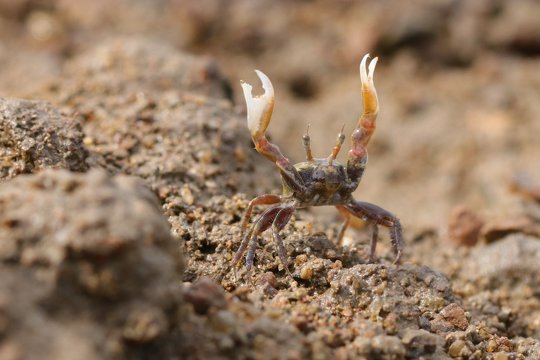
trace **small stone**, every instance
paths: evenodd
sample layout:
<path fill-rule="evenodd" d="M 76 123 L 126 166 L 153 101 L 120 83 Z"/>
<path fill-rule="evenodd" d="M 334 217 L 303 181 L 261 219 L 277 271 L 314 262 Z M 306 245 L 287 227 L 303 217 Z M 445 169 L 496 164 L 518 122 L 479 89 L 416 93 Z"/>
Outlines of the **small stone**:
<path fill-rule="evenodd" d="M 274 288 L 277 288 L 278 286 L 277 278 L 276 277 L 274 273 L 269 271 L 263 274 L 260 279 L 261 284 L 267 284 Z"/>
<path fill-rule="evenodd" d="M 274 273 L 270 272 L 266 272 L 266 273 L 262 275 L 259 279 L 259 283 L 261 286 L 265 295 L 272 297 L 276 295 L 277 291 L 278 283 Z"/>
<path fill-rule="evenodd" d="M 294 261 L 296 266 L 304 264 L 308 259 L 307 255 L 303 254 L 297 255 Z"/>
<path fill-rule="evenodd" d="M 313 276 L 313 269 L 311 266 L 307 265 L 308 266 L 305 266 L 301 269 L 300 276 L 303 280 L 310 280 Z"/>
<path fill-rule="evenodd" d="M 165 315 L 160 309 L 151 307 L 152 308 L 139 309 L 134 311 L 129 315 L 123 330 L 123 337 L 127 340 L 142 343 L 146 343 L 155 339 L 166 332 L 168 324 Z"/>
<path fill-rule="evenodd" d="M 18 360 L 23 359 L 23 352 L 21 348 L 21 344 L 13 341 L 6 341 L 4 340 L 0 345 L 0 358 L 4 360 Z"/>
<path fill-rule="evenodd" d="M 453 209 L 450 216 L 448 228 L 449 237 L 455 244 L 465 246 L 474 246 L 478 241 L 481 229 L 484 223 L 474 212 L 462 206 L 460 206 Z"/>
<path fill-rule="evenodd" d="M 194 197 L 189 187 L 188 186 L 184 186 L 180 191 L 180 194 L 182 198 L 187 205 L 193 205 L 194 201 Z"/>
<path fill-rule="evenodd" d="M 371 341 L 372 351 L 376 354 L 380 355 L 380 358 L 404 358 L 406 351 L 405 347 L 398 337 L 393 336 L 381 335 L 376 335 Z"/>
<path fill-rule="evenodd" d="M 406 346 L 408 350 L 408 354 L 412 356 L 418 357 L 422 356 L 426 354 L 432 354 L 436 352 L 437 346 L 438 337 L 435 335 L 424 330 L 406 329 L 403 335 L 402 341 Z"/>
<path fill-rule="evenodd" d="M 457 340 L 451 344 L 448 350 L 449 355 L 455 358 L 462 356 L 462 351 L 466 348 L 466 344 L 465 341 L 461 340 Z"/>
<path fill-rule="evenodd" d="M 499 350 L 505 352 L 509 352 L 513 350 L 514 346 L 513 342 L 509 339 L 506 337 L 499 337 L 501 338 L 497 338 L 498 351 Z"/>
<path fill-rule="evenodd" d="M 508 235 L 514 233 L 534 233 L 533 229 L 534 225 L 531 220 L 525 217 L 520 217 L 516 218 L 493 221 L 489 222 L 485 224 L 482 229 L 482 235 L 485 240 L 487 244 L 500 240 L 504 238 Z"/>
<path fill-rule="evenodd" d="M 444 319 L 453 325 L 457 328 L 461 330 L 466 330 L 469 324 L 464 311 L 460 306 L 454 303 L 452 303 L 447 306 L 441 310 L 440 314 L 442 315 Z"/>
<path fill-rule="evenodd" d="M 498 348 L 497 342 L 496 341 L 492 339 L 493 340 L 489 340 L 487 344 L 486 349 L 489 352 L 495 352 Z"/>
<path fill-rule="evenodd" d="M 187 289 L 184 294 L 184 298 L 187 302 L 191 303 L 198 314 L 206 314 L 211 307 L 222 309 L 226 308 L 226 301 L 224 291 L 221 287 L 210 279 L 202 277 L 198 280 Z"/>
<path fill-rule="evenodd" d="M 396 314 L 392 312 L 390 312 L 383 321 L 383 326 L 387 333 L 392 334 L 396 334 L 398 331 L 398 324 L 397 322 L 398 318 Z"/>
<path fill-rule="evenodd" d="M 501 352 L 494 354 L 493 359 L 496 360 L 508 360 L 509 358 L 507 354 L 502 352 Z"/>

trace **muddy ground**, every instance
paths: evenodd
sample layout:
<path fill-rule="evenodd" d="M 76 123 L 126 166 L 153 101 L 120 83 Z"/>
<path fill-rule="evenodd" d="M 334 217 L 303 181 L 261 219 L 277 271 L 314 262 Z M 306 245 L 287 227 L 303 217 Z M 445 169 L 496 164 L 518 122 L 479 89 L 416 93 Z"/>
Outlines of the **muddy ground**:
<path fill-rule="evenodd" d="M 534 1 L 386 1 L 186 1 L 182 0 L 77 2 L 57 0 L 0 1 L 0 359 L 540 359 L 540 169 L 538 165 L 540 124 L 540 5 Z M 380 58 L 375 79 L 381 105 L 378 127 L 370 145 L 370 163 L 355 197 L 381 205 L 398 216 L 404 225 L 405 250 L 401 265 L 394 265 L 388 234 L 381 228 L 377 262 L 369 265 L 369 233 L 361 219 L 354 222 L 340 247 L 335 242 L 341 220 L 334 208 L 299 210 L 283 232 L 292 278 L 284 271 L 269 233 L 260 240 L 250 276 L 240 267 L 236 279 L 230 264 L 241 239 L 239 222 L 250 198 L 262 193 L 280 193 L 279 176 L 273 165 L 254 151 L 247 128 L 239 78 L 258 85 L 253 69 L 261 69 L 272 78 L 276 92 L 276 107 L 268 135 L 293 162 L 304 160 L 301 137 L 309 123 L 315 156 L 327 156 L 343 123 L 350 134 L 361 110 L 358 62 L 367 51 Z"/>

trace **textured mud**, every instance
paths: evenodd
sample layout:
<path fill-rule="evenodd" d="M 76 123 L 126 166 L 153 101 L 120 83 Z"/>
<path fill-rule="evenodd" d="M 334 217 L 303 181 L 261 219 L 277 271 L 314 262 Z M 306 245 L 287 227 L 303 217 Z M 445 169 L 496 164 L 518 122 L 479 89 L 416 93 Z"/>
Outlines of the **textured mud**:
<path fill-rule="evenodd" d="M 540 109 L 536 96 L 540 88 L 538 5 L 532 1 L 498 2 L 416 1 L 415 6 L 387 2 L 285 2 L 237 0 L 224 5 L 218 1 L 109 2 L 0 1 L 0 155 L 0 359 L 311 359 L 540 359 L 540 175 L 537 164 Z M 346 234 L 343 247 L 334 243 L 341 220 L 333 211 L 298 211 L 283 232 L 292 278 L 286 275 L 269 234 L 260 239 L 251 276 L 240 266 L 235 275 L 229 263 L 240 243 L 240 220 L 250 198 L 263 193 L 279 193 L 279 177 L 272 164 L 252 150 L 237 78 L 256 83 L 252 68 L 262 68 L 273 79 L 278 100 L 269 135 L 294 162 L 302 159 L 301 135 L 308 123 L 315 153 L 327 155 L 343 122 L 350 132 L 361 109 L 357 62 L 368 51 L 381 57 L 376 77 L 382 111 L 370 150 L 370 164 L 356 196 L 387 208 L 403 219 L 406 248 L 401 266 L 393 265 L 388 235 L 382 230 L 375 264 L 367 264 L 369 235 L 359 219 Z"/>
<path fill-rule="evenodd" d="M 0 98 L 0 135 L 2 163 L 0 174 L 1 179 L 11 178 L 19 174 L 28 173 L 51 167 L 68 169 L 74 171 L 84 171 L 89 169 L 86 160 L 88 154 L 86 149 L 82 144 L 82 134 L 79 123 L 63 116 L 53 107 L 49 103 Z"/>

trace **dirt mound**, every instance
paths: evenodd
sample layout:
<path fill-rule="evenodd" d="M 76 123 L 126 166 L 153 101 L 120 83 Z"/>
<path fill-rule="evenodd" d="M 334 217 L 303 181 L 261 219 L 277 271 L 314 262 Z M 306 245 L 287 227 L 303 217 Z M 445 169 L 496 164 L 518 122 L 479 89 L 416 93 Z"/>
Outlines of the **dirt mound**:
<path fill-rule="evenodd" d="M 3 359 L 32 358 L 71 358 L 75 352 L 80 359 L 94 359 L 106 357 L 129 356 L 133 351 L 167 354 L 167 349 L 152 349 L 170 334 L 170 315 L 180 302 L 179 288 L 177 284 L 183 265 L 178 248 L 172 241 L 166 219 L 159 210 L 157 199 L 139 180 L 126 176 L 110 177 L 102 170 L 92 170 L 85 174 L 76 174 L 61 170 L 47 170 L 34 175 L 23 175 L 0 184 L 0 216 L 3 220 L 0 229 L 1 286 L 3 290 L 0 303 L 0 311 L 3 315 L 1 355 Z"/>

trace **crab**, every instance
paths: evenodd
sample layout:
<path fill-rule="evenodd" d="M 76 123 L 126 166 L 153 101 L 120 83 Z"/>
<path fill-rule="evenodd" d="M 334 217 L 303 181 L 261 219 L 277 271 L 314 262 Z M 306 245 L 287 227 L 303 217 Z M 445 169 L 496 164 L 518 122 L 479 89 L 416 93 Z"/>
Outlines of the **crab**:
<path fill-rule="evenodd" d="M 293 164 L 283 155 L 278 146 L 270 142 L 265 135 L 271 118 L 274 106 L 274 91 L 271 81 L 262 71 L 255 70 L 264 90 L 263 95 L 253 96 L 251 84 L 241 82 L 247 107 L 247 123 L 256 151 L 275 164 L 281 176 L 283 189 L 281 195 L 266 194 L 256 197 L 249 202 L 241 223 L 242 241 L 232 260 L 234 272 L 247 251 L 245 264 L 248 275 L 253 265 L 258 236 L 271 227 L 279 258 L 286 272 L 291 276 L 285 249 L 280 232 L 289 221 L 295 210 L 312 206 L 335 206 L 344 219 L 343 223 L 337 236 L 337 244 L 341 245 L 344 234 L 349 224 L 351 216 L 359 217 L 368 223 L 371 229 L 369 261 L 375 263 L 375 254 L 378 236 L 378 226 L 388 227 L 395 256 L 394 264 L 399 262 L 403 250 L 402 229 L 399 219 L 388 211 L 374 204 L 355 200 L 351 194 L 357 189 L 368 162 L 367 145 L 375 130 L 379 105 L 373 77 L 378 58 L 373 58 L 368 65 L 369 53 L 363 57 L 360 66 L 360 75 L 363 104 L 363 112 L 351 137 L 351 148 L 348 153 L 346 166 L 335 160 L 346 138 L 341 128 L 334 147 L 327 158 L 313 158 L 308 130 L 302 138 L 307 161 Z M 254 206 L 269 205 L 254 221 L 247 230 Z"/>

